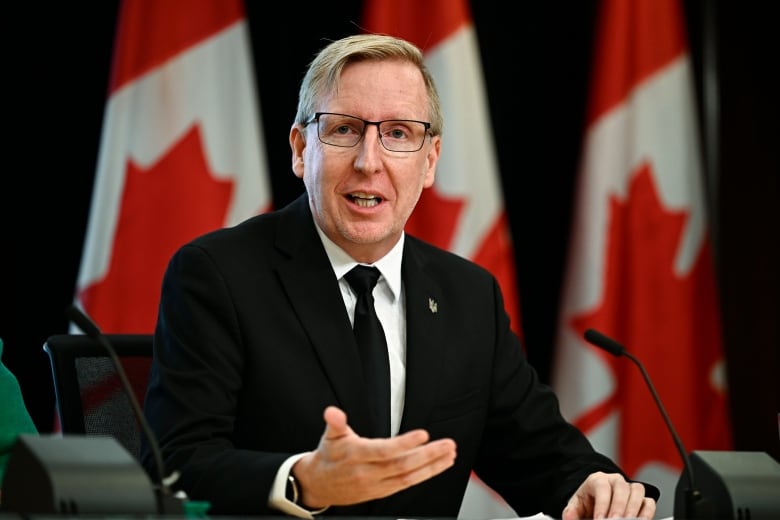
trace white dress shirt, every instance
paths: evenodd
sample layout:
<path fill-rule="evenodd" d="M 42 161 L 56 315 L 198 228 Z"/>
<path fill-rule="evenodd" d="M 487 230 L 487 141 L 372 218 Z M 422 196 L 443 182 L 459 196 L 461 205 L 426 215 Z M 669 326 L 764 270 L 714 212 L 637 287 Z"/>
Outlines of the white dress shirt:
<path fill-rule="evenodd" d="M 391 389 L 391 435 L 396 435 L 399 431 L 405 396 L 406 329 L 405 310 L 405 300 L 401 274 L 402 255 L 405 235 L 404 234 L 388 254 L 371 265 L 379 269 L 381 275 L 373 292 L 376 312 L 384 330 L 387 342 L 390 365 Z M 358 263 L 326 236 L 315 222 L 316 227 L 339 284 L 341 292 L 350 320 L 354 325 L 354 310 L 357 297 L 344 277 Z M 314 512 L 304 509 L 286 498 L 287 479 L 295 462 L 306 453 L 295 455 L 286 460 L 280 467 L 269 494 L 269 506 L 296 517 L 313 519 L 315 513 L 320 513 L 324 510 Z"/>

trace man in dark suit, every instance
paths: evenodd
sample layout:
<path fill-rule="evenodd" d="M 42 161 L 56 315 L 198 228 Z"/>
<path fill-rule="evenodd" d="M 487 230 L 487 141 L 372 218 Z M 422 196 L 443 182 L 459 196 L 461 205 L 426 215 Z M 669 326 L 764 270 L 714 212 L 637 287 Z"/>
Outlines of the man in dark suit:
<path fill-rule="evenodd" d="M 403 229 L 423 189 L 432 186 L 441 145 L 442 118 L 436 89 L 418 48 L 388 36 L 363 35 L 332 42 L 314 59 L 301 85 L 297 115 L 290 132 L 293 173 L 303 180 L 307 192 L 285 208 L 197 238 L 174 253 L 164 277 L 145 412 L 159 440 L 167 468 L 180 474 L 174 485 L 193 499 L 210 501 L 212 514 L 360 515 L 406 517 L 456 517 L 472 469 L 522 516 L 541 512 L 566 519 L 613 516 L 653 518 L 657 489 L 628 479 L 612 461 L 594 451 L 584 436 L 561 417 L 555 395 L 540 383 L 510 325 L 496 279 L 478 265 L 405 234 Z M 358 344 L 352 330 L 357 296 L 344 276 L 358 264 L 377 267 L 381 276 L 372 293 L 388 347 L 382 348 L 389 370 L 389 396 L 380 402 L 371 397 L 376 376 L 364 377 Z M 377 434 L 376 411 L 390 417 L 386 432 Z M 145 445 L 142 456 L 146 469 L 155 475 L 154 459 Z"/>

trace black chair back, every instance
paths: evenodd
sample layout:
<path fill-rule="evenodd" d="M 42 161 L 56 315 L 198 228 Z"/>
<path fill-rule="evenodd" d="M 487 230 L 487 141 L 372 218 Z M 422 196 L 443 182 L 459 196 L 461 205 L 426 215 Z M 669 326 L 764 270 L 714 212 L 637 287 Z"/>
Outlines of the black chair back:
<path fill-rule="evenodd" d="M 139 455 L 141 430 L 129 399 L 109 353 L 99 342 L 84 334 L 63 334 L 50 336 L 43 347 L 49 357 L 53 378 L 59 424 L 62 433 L 113 436 L 137 459 Z M 138 402 L 143 403 L 152 355 L 152 334 L 108 334 L 105 335 L 119 358 Z"/>

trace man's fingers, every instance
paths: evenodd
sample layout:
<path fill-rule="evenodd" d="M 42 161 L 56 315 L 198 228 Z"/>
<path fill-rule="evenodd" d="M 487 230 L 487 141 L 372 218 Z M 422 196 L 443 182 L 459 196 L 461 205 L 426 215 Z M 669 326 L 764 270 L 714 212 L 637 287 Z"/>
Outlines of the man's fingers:
<path fill-rule="evenodd" d="M 642 519 L 647 520 L 653 520 L 657 509 L 657 505 L 656 501 L 652 498 L 648 497 L 644 497 L 642 501 L 642 505 L 637 515 L 636 516 Z"/>
<path fill-rule="evenodd" d="M 562 514 L 562 520 L 579 520 L 583 518 L 640 518 L 650 520 L 654 517 L 656 510 L 656 504 L 654 500 L 645 496 L 645 488 L 641 483 L 627 482 L 620 474 L 606 474 L 599 471 L 590 475 L 572 496 Z"/>
<path fill-rule="evenodd" d="M 429 441 L 430 435 L 425 430 L 414 430 L 398 436 L 385 439 L 361 439 L 359 450 L 352 453 L 365 462 L 375 464 L 380 467 L 404 464 L 408 464 L 407 469 L 416 464 L 421 464 L 441 456 L 454 456 L 456 449 L 456 443 L 451 439 L 440 439 L 433 441 Z"/>
<path fill-rule="evenodd" d="M 639 483 L 630 483 L 628 486 L 628 492 L 624 501 L 624 508 L 621 510 L 620 504 L 615 504 L 614 498 L 610 512 L 610 516 L 614 517 L 616 515 L 628 518 L 641 517 L 652 518 L 655 512 L 655 501 L 645 497 L 645 490 L 643 485 Z M 621 492 L 625 489 L 621 485 Z M 647 515 L 648 511 L 651 513 L 649 517 Z M 652 506 L 652 512 L 648 509 Z"/>
<path fill-rule="evenodd" d="M 439 474 L 454 465 L 457 454 L 454 441 L 447 439 L 441 439 L 415 448 L 401 456 L 372 463 L 376 477 L 373 498 L 382 498 L 427 480 Z"/>
<path fill-rule="evenodd" d="M 603 516 L 607 518 L 617 518 L 615 517 L 631 518 L 638 517 L 640 509 L 643 507 L 645 494 L 644 486 L 639 483 L 629 483 L 620 477 L 610 477 L 612 491 L 610 501 L 608 505 L 608 510 Z M 594 509 L 594 518 L 599 518 L 599 515 L 603 510 L 597 506 Z"/>
<path fill-rule="evenodd" d="M 367 459 L 374 461 L 379 461 L 397 457 L 419 446 L 425 445 L 429 440 L 429 434 L 424 430 L 413 430 L 397 436 L 388 438 L 366 439 L 365 447 Z"/>
<path fill-rule="evenodd" d="M 441 439 L 409 447 L 399 443 L 389 443 L 382 445 L 370 446 L 366 449 L 371 452 L 369 457 L 374 464 L 388 469 L 392 473 L 402 473 L 414 470 L 417 467 L 422 466 L 442 457 L 455 459 L 456 455 L 456 443 L 450 439 Z"/>
<path fill-rule="evenodd" d="M 395 471 L 391 471 L 388 477 L 384 478 L 385 482 L 389 487 L 390 493 L 415 485 L 439 474 L 454 465 L 456 454 L 455 449 L 450 450 L 445 450 L 439 454 L 439 450 L 436 450 L 421 460 L 417 460 L 413 457 L 403 458 L 407 460 L 399 461 L 393 466 Z M 433 454 L 438 454 L 432 458 L 429 457 Z"/>

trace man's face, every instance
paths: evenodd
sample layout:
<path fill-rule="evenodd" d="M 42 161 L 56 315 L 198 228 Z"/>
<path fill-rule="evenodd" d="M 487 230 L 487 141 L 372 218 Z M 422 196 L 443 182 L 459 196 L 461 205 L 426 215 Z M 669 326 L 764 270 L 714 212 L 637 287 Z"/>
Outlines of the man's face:
<path fill-rule="evenodd" d="M 302 129 L 294 124 L 289 138 L 293 149 L 293 170 L 306 186 L 315 220 L 328 237 L 358 261 L 370 263 L 387 253 L 397 241 L 423 190 L 433 184 L 436 164 L 440 153 L 440 136 L 426 136 L 421 149 L 415 152 L 391 152 L 380 143 L 377 125 L 368 125 L 361 141 L 351 149 L 322 143 L 318 138 L 316 122 Z M 342 72 L 338 90 L 320 104 L 318 111 L 351 115 L 369 121 L 396 119 L 428 121 L 428 100 L 422 75 L 414 65 L 398 61 L 364 61 L 348 65 Z"/>

